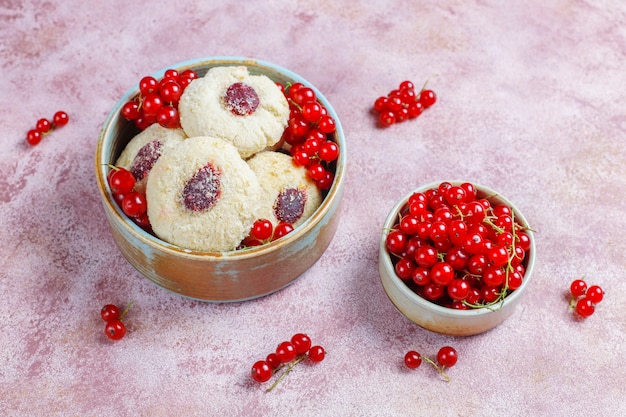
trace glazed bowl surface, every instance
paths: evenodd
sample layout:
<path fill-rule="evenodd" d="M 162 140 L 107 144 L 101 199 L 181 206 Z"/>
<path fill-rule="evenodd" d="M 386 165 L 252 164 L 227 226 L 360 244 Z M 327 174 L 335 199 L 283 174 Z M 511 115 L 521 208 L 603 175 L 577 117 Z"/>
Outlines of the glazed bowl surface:
<path fill-rule="evenodd" d="M 509 200 L 492 189 L 483 185 L 473 184 L 478 193 L 478 197 L 487 197 L 493 203 L 504 203 L 513 210 L 516 222 L 523 227 L 530 240 L 530 246 L 524 261 L 525 271 L 524 278 L 520 287 L 512 291 L 500 302 L 490 307 L 472 308 L 466 310 L 453 308 L 437 304 L 419 295 L 404 281 L 398 277 L 392 258 L 386 246 L 386 239 L 388 234 L 397 223 L 401 213 L 406 210 L 409 199 L 413 193 L 422 193 L 430 189 L 435 188 L 444 181 L 438 181 L 423 185 L 411 191 L 401 198 L 391 209 L 383 225 L 379 246 L 379 273 L 382 285 L 389 299 L 399 312 L 411 321 L 421 327 L 434 332 L 454 336 L 469 336 L 479 334 L 492 329 L 502 323 L 513 314 L 532 280 L 536 254 L 534 234 L 527 220 L 517 207 Z M 464 181 L 446 181 L 454 185 L 460 185 Z"/>
<path fill-rule="evenodd" d="M 318 89 L 305 79 L 289 70 L 268 62 L 242 57 L 208 57 L 175 64 L 153 74 L 159 80 L 167 69 L 175 69 L 180 72 L 191 68 L 201 77 L 213 66 L 246 66 L 250 74 L 267 76 L 274 81 L 284 84 L 301 82 L 315 91 L 318 100 L 335 120 L 336 130 L 327 137 L 338 144 L 340 151 L 338 159 L 330 165 L 335 177 L 331 186 L 325 193 L 323 201 L 313 215 L 287 235 L 270 243 L 261 246 L 224 252 L 205 252 L 191 250 L 167 243 L 138 226 L 126 216 L 115 201 L 107 182 L 107 173 L 131 138 L 139 132 L 133 123 L 123 118 L 120 113 L 124 104 L 138 95 L 139 89 L 138 85 L 126 92 L 112 109 L 103 126 L 97 145 L 95 157 L 96 178 L 105 212 L 113 238 L 121 253 L 138 272 L 160 287 L 185 297 L 210 302 L 228 302 L 254 299 L 277 291 L 292 283 L 316 262 L 331 242 L 337 228 L 345 178 L 346 154 L 344 133 L 339 119 L 333 107 Z"/>

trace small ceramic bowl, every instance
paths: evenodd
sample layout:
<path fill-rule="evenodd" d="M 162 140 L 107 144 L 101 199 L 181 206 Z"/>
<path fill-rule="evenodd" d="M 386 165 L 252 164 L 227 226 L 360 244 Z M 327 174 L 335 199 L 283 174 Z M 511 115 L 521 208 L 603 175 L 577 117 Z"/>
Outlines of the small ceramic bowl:
<path fill-rule="evenodd" d="M 436 188 L 442 181 L 424 185 L 410 192 L 397 202 L 389 213 L 385 221 L 379 247 L 379 272 L 382 285 L 392 303 L 403 315 L 416 324 L 430 331 L 453 336 L 468 336 L 483 333 L 495 327 L 512 315 L 532 279 L 535 260 L 535 240 L 532 230 L 526 230 L 530 240 L 530 247 L 523 262 L 526 269 L 522 285 L 505 297 L 503 301 L 490 307 L 474 308 L 466 310 L 455 309 L 437 304 L 424 298 L 419 295 L 397 276 L 393 262 L 386 248 L 386 238 L 388 233 L 398 221 L 399 215 L 406 207 L 410 196 L 416 192 L 423 192 L 429 189 Z M 513 210 L 516 222 L 524 227 L 529 227 L 527 220 L 515 205 L 492 189 L 481 185 L 474 184 L 479 197 L 488 197 L 492 204 L 503 203 L 507 205 Z M 463 181 L 447 181 L 454 185 L 460 185 Z"/>
<path fill-rule="evenodd" d="M 300 82 L 312 88 L 323 105 L 336 122 L 336 131 L 328 137 L 339 145 L 340 155 L 331 167 L 334 173 L 334 183 L 326 192 L 322 204 L 311 217 L 286 236 L 268 244 L 251 248 L 226 252 L 202 252 L 189 250 L 168 243 L 143 230 L 125 216 L 114 200 L 106 180 L 109 164 L 113 164 L 129 140 L 138 132 L 133 124 L 119 115 L 123 105 L 138 94 L 138 85 L 128 91 L 115 105 L 104 124 L 98 141 L 95 158 L 96 177 L 105 211 L 113 238 L 122 254 L 136 270 L 160 287 L 189 298 L 213 302 L 241 301 L 260 297 L 274 292 L 290 284 L 316 262 L 328 246 L 335 233 L 339 219 L 338 215 L 344 187 L 346 158 L 345 138 L 340 121 L 328 100 L 310 83 L 295 73 L 270 63 L 257 60 L 237 57 L 212 57 L 183 62 L 169 67 L 181 71 L 192 68 L 199 76 L 203 76 L 210 68 L 217 66 L 246 66 L 251 74 L 261 74 L 283 84 Z M 164 75 L 165 69 L 152 75 L 159 80 Z"/>

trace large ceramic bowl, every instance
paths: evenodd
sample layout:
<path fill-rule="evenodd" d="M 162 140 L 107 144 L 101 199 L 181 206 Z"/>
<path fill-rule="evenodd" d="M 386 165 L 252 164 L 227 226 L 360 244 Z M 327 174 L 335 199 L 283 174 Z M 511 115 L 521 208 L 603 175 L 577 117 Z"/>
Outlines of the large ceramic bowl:
<path fill-rule="evenodd" d="M 530 229 L 526 231 L 530 239 L 530 248 L 527 253 L 524 261 L 525 273 L 522 285 L 513 291 L 500 302 L 490 307 L 474 308 L 464 310 L 447 307 L 428 300 L 419 295 L 396 274 L 394 264 L 386 246 L 386 237 L 398 221 L 400 213 L 406 212 L 406 208 L 411 195 L 416 192 L 423 192 L 436 187 L 442 182 L 434 182 L 420 187 L 408 193 L 394 205 L 384 223 L 379 246 L 379 272 L 382 285 L 392 303 L 403 315 L 416 324 L 430 331 L 455 336 L 466 336 L 475 335 L 489 330 L 500 324 L 513 314 L 532 279 L 535 260 L 535 241 L 533 233 Z M 492 203 L 503 203 L 512 208 L 517 223 L 524 227 L 529 229 L 529 224 L 518 208 L 507 199 L 495 191 L 485 186 L 474 184 L 479 196 L 488 198 Z M 454 185 L 460 185 L 462 181 L 447 181 Z"/>
<path fill-rule="evenodd" d="M 312 88 L 320 102 L 336 122 L 336 131 L 329 137 L 339 145 L 340 155 L 330 168 L 334 171 L 334 182 L 326 192 L 322 204 L 312 216 L 286 236 L 268 244 L 247 249 L 224 252 L 202 252 L 190 250 L 170 244 L 145 231 L 127 218 L 114 200 L 106 180 L 109 164 L 113 164 L 129 140 L 138 132 L 133 124 L 119 115 L 123 105 L 138 94 L 138 85 L 129 91 L 117 102 L 104 124 L 97 146 L 95 158 L 96 178 L 113 238 L 122 254 L 135 269 L 160 287 L 190 298 L 206 301 L 219 302 L 248 300 L 272 293 L 293 282 L 318 260 L 333 238 L 339 221 L 339 210 L 345 179 L 346 152 L 344 135 L 339 118 L 326 98 L 310 83 L 293 72 L 270 63 L 257 60 L 237 57 L 213 57 L 188 61 L 169 66 L 181 72 L 186 69 L 193 69 L 201 77 L 213 66 L 245 65 L 251 74 L 262 74 L 277 82 L 285 84 L 300 82 Z M 152 75 L 158 79 L 164 75 L 165 69 Z"/>

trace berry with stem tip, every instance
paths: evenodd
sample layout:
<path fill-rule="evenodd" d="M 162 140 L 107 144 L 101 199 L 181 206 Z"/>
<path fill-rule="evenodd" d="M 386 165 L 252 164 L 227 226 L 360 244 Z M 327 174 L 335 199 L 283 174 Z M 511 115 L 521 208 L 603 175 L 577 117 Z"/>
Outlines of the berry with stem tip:
<path fill-rule="evenodd" d="M 592 285 L 594 286 L 589 287 L 586 292 L 586 296 L 591 302 L 595 304 L 600 303 L 603 299 L 604 293 L 601 287 L 597 285 Z"/>
<path fill-rule="evenodd" d="M 101 316 L 106 322 L 105 329 L 105 333 L 108 338 L 112 340 L 120 340 L 125 336 L 127 328 L 122 321 L 125 316 L 133 304 L 132 300 L 120 314 L 119 309 L 115 305 L 109 304 L 105 305 L 101 311 Z"/>
<path fill-rule="evenodd" d="M 412 350 L 406 353 L 404 358 L 404 362 L 407 367 L 411 369 L 416 369 L 420 366 L 422 362 L 422 358 L 420 354 L 417 352 Z"/>
<path fill-rule="evenodd" d="M 266 360 L 259 360 L 253 364 L 251 371 L 251 375 L 254 380 L 258 382 L 265 382 L 269 380 L 273 374 L 273 370 Z"/>
<path fill-rule="evenodd" d="M 116 305 L 110 304 L 108 304 L 103 307 L 101 311 L 101 315 L 102 319 L 106 322 L 119 319 L 121 315 L 121 311 Z"/>

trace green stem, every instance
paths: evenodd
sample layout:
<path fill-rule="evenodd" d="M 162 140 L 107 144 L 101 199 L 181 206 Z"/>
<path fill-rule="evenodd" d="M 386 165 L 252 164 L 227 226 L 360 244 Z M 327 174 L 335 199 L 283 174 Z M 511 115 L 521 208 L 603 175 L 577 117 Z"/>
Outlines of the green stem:
<path fill-rule="evenodd" d="M 289 364 L 287 368 L 279 377 L 266 391 L 267 392 L 268 392 L 272 391 L 289 372 L 300 362 L 308 356 L 304 355 L 301 355 L 296 359 L 289 363 Z M 278 367 L 276 371 L 277 371 L 282 368 Z"/>
<path fill-rule="evenodd" d="M 123 311 L 120 316 L 119 319 L 121 321 L 127 313 L 131 307 L 134 303 L 134 301 L 130 301 L 129 303 Z"/>
<path fill-rule="evenodd" d="M 425 356 L 421 355 L 419 356 L 426 362 L 432 365 L 442 376 L 446 381 L 446 382 L 450 382 L 451 380 L 449 376 L 444 372 L 445 367 L 439 365 L 429 358 Z"/>

